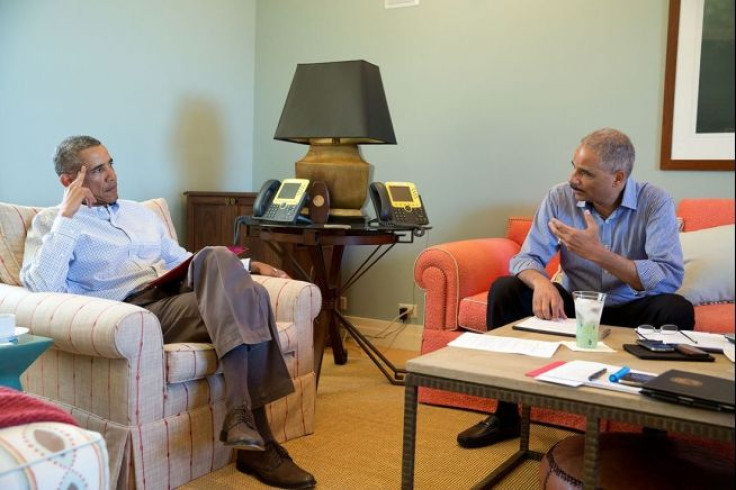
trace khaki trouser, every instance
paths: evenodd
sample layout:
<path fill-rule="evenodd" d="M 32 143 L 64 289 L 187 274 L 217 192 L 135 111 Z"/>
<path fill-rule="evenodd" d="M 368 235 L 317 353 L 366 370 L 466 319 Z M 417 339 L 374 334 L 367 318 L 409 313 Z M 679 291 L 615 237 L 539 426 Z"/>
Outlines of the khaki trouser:
<path fill-rule="evenodd" d="M 206 247 L 196 254 L 191 262 L 187 278 L 182 282 L 166 288 L 154 288 L 131 295 L 126 301 L 149 310 L 157 316 L 161 324 L 164 343 L 199 342 L 212 343 L 222 364 L 227 394 L 228 410 L 243 405 L 253 409 L 261 407 L 294 391 L 278 342 L 278 332 L 267 292 L 263 286 L 254 282 L 237 257 L 225 247 Z"/>

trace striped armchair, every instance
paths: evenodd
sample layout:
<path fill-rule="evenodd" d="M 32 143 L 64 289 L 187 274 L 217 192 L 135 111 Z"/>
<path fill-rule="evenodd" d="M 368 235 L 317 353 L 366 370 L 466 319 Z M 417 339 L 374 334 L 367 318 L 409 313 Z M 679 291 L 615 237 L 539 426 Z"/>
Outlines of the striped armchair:
<path fill-rule="evenodd" d="M 24 390 L 65 409 L 85 428 L 101 433 L 106 441 L 109 458 L 111 488 L 174 488 L 226 465 L 232 458 L 232 451 L 221 444 L 217 438 L 224 416 L 224 382 L 212 344 L 164 344 L 158 319 L 146 310 L 126 303 L 63 293 L 33 293 L 22 287 L 18 279 L 27 229 L 39 208 L 0 203 L 0 313 L 16 313 L 18 326 L 28 327 L 31 333 L 52 338 L 55 343 L 21 377 Z M 279 331 L 279 342 L 296 389 L 294 393 L 269 405 L 267 412 L 274 436 L 282 442 L 313 432 L 316 388 L 313 353 L 313 322 L 321 307 L 321 295 L 317 286 L 300 281 L 254 276 L 269 292 Z M 158 213 L 167 224 L 174 240 L 176 235 L 165 199 L 154 199 L 143 203 Z"/>

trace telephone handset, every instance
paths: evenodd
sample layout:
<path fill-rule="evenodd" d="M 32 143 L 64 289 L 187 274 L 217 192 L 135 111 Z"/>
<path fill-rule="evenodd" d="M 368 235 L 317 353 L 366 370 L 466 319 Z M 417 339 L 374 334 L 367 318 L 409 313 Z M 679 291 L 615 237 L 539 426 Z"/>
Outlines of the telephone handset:
<path fill-rule="evenodd" d="M 415 185 L 410 182 L 374 182 L 369 185 L 370 194 L 376 213 L 376 217 L 381 225 L 388 226 L 404 226 L 408 227 L 429 225 L 429 220 Z"/>
<path fill-rule="evenodd" d="M 285 179 L 281 182 L 274 179 L 265 181 L 253 205 L 253 218 L 268 221 L 284 223 L 293 223 L 302 218 L 299 214 L 301 210 L 305 205 L 307 200 L 307 189 L 310 181 L 306 179 Z"/>

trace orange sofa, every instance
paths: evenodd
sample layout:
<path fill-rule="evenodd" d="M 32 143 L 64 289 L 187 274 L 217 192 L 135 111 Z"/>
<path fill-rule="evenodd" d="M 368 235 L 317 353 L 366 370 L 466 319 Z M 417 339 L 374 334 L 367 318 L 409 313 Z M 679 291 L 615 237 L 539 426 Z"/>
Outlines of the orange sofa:
<path fill-rule="evenodd" d="M 422 251 L 415 262 L 414 271 L 415 283 L 425 291 L 425 313 L 421 352 L 426 353 L 439 349 L 465 331 L 485 332 L 487 296 L 490 285 L 497 277 L 508 274 L 509 259 L 518 252 L 531 224 L 531 218 L 509 218 L 506 237 L 464 240 L 432 246 Z M 678 215 L 683 221 L 682 231 L 686 232 L 734 224 L 734 199 L 685 199 L 678 205 Z M 727 300 L 712 304 L 700 304 L 695 307 L 696 330 L 714 332 L 733 332 L 735 319 L 734 299 L 731 295 Z M 435 390 L 421 389 L 420 402 L 489 412 L 495 409 L 496 401 Z M 582 418 L 573 415 L 535 409 L 531 412 L 534 420 L 581 428 Z M 558 270 L 558 259 L 554 258 L 546 269 L 551 276 Z M 732 282 L 734 270 L 730 270 Z"/>

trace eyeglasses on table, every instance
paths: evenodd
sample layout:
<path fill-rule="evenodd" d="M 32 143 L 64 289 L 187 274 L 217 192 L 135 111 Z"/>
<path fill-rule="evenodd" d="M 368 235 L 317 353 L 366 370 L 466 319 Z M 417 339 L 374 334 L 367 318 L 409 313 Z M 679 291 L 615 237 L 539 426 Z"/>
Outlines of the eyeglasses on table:
<path fill-rule="evenodd" d="M 675 338 L 673 336 L 678 334 L 684 337 L 693 343 L 697 344 L 696 340 L 689 336 L 683 331 L 681 331 L 677 325 L 671 324 L 664 324 L 657 328 L 652 325 L 645 324 L 636 327 L 635 331 L 637 335 L 646 340 L 656 340 L 651 337 L 657 335 L 662 336 L 662 340 Z"/>

